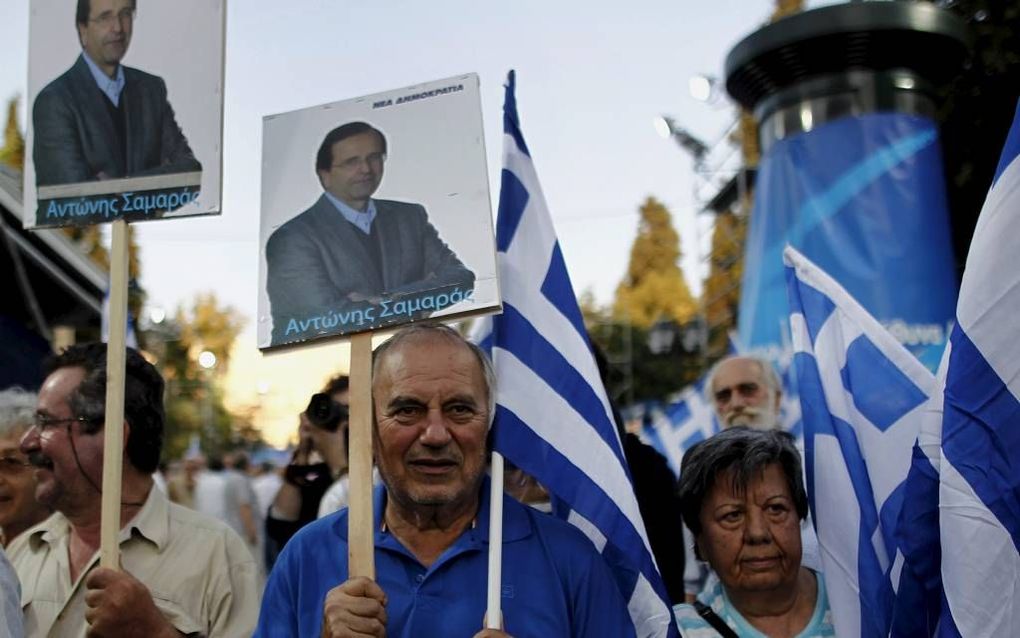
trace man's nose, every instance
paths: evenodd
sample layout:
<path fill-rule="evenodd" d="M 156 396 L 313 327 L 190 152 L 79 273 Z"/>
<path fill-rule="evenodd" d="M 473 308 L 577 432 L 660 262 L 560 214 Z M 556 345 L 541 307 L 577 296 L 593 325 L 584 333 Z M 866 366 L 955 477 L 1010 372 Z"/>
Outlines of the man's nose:
<path fill-rule="evenodd" d="M 731 396 L 728 407 L 732 409 L 740 407 L 746 407 L 748 404 L 748 400 L 741 392 L 734 391 Z"/>
<path fill-rule="evenodd" d="M 419 439 L 422 444 L 432 447 L 440 447 L 446 445 L 452 438 L 449 430 L 441 414 L 430 410 L 429 414 Z"/>
<path fill-rule="evenodd" d="M 39 448 L 38 426 L 32 425 L 22 436 L 19 442 L 19 448 L 21 452 L 26 454 Z"/>

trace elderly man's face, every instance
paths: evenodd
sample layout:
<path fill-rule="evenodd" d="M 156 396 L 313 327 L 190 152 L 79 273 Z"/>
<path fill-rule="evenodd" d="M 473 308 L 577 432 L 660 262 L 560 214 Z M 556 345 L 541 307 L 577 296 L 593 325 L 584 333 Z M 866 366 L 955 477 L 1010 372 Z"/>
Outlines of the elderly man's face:
<path fill-rule="evenodd" d="M 41 521 L 49 515 L 49 510 L 35 500 L 36 481 L 33 468 L 29 466 L 26 457 L 19 448 L 20 429 L 8 436 L 0 437 L 0 526 L 9 534 L 10 530 L 23 529 Z"/>
<path fill-rule="evenodd" d="M 485 444 L 488 427 L 488 400 L 482 367 L 467 346 L 440 335 L 423 335 L 409 338 L 388 352 L 374 383 L 373 399 L 377 425 L 376 438 L 376 461 L 391 497 L 405 507 L 461 505 L 476 499 L 485 468 L 486 455 Z"/>
<path fill-rule="evenodd" d="M 702 505 L 700 516 L 702 530 L 697 539 L 698 548 L 728 590 L 744 593 L 773 590 L 780 587 L 793 586 L 798 576 L 801 558 L 800 522 L 788 483 L 780 465 L 771 464 L 759 475 L 750 481 L 744 493 L 734 493 L 730 472 L 720 475 Z"/>
<path fill-rule="evenodd" d="M 716 411 L 724 428 L 741 425 L 759 429 L 769 429 L 778 427 L 778 418 L 780 395 L 767 385 L 759 363 L 753 359 L 741 358 L 734 358 L 720 364 L 712 381 L 712 393 Z"/>
<path fill-rule="evenodd" d="M 83 423 L 77 420 L 70 406 L 70 398 L 86 375 L 85 369 L 78 367 L 65 367 L 56 370 L 46 378 L 38 394 L 37 411 L 37 424 L 22 436 L 20 448 L 34 466 L 37 483 L 35 495 L 38 502 L 65 513 L 92 506 L 99 500 L 99 494 L 82 473 L 86 473 L 97 486 L 101 481 L 103 450 L 103 437 L 101 432 L 88 434 L 82 432 Z"/>
<path fill-rule="evenodd" d="M 332 163 L 328 170 L 320 170 L 319 175 L 325 190 L 348 205 L 361 209 L 378 188 L 382 178 L 385 155 L 381 138 L 374 131 L 367 131 L 349 137 L 333 144 L 331 151 L 332 155 Z"/>
<path fill-rule="evenodd" d="M 115 68 L 125 55 L 131 40 L 135 10 L 135 0 L 91 0 L 88 21 L 84 24 L 77 25 L 81 45 L 92 60 L 101 67 Z"/>

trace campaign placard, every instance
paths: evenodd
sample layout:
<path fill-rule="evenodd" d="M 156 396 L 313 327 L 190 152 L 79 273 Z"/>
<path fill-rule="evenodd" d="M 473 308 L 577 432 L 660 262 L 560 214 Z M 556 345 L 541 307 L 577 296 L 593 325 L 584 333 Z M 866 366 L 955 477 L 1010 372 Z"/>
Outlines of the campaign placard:
<path fill-rule="evenodd" d="M 94 0 L 74 3 L 63 0 L 33 0 L 30 9 L 28 104 L 24 190 L 25 227 L 87 225 L 123 219 L 128 222 L 219 213 L 222 187 L 222 130 L 224 67 L 225 0 L 182 0 L 138 3 L 134 0 Z"/>
<path fill-rule="evenodd" d="M 260 294 L 258 302 L 258 344 L 266 348 L 392 327 L 427 318 L 451 318 L 492 312 L 501 308 L 477 75 L 469 74 L 264 118 L 260 242 Z"/>

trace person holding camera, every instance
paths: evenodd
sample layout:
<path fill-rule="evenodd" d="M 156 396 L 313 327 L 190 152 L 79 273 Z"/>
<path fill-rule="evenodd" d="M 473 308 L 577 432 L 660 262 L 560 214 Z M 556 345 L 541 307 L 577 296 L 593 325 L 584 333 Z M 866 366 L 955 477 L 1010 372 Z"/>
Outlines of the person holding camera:
<path fill-rule="evenodd" d="M 348 391 L 348 378 L 342 374 L 331 379 L 322 392 L 313 395 L 306 410 L 299 415 L 299 443 L 284 473 L 284 480 L 269 510 L 266 521 L 266 569 L 270 570 L 279 552 L 291 537 L 302 527 L 317 518 L 320 502 L 329 487 L 347 472 L 347 442 L 348 411 L 346 406 Z"/>

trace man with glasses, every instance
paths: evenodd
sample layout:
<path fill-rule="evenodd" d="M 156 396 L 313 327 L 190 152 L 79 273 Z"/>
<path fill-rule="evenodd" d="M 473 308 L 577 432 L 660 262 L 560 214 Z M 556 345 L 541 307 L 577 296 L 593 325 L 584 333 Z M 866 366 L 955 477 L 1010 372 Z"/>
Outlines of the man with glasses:
<path fill-rule="evenodd" d="M 49 516 L 53 511 L 35 500 L 36 479 L 32 468 L 19 448 L 19 442 L 24 433 L 32 427 L 36 404 L 36 394 L 19 388 L 10 388 L 0 392 L 0 536 L 0 541 L 6 547 L 20 534 Z"/>
<path fill-rule="evenodd" d="M 38 186 L 68 184 L 108 179 L 201 171 L 201 167 L 176 121 L 173 110 L 167 100 L 167 89 L 163 78 L 120 64 L 130 45 L 136 12 L 136 0 L 78 0 L 75 22 L 82 52 L 72 67 L 44 88 L 36 98 L 33 110 L 33 154 Z"/>
<path fill-rule="evenodd" d="M 722 427 L 726 428 L 741 425 L 757 429 L 774 429 L 780 427 L 779 421 L 782 392 L 779 379 L 770 362 L 760 357 L 739 355 L 727 357 L 716 363 L 709 373 L 705 387 Z"/>
<path fill-rule="evenodd" d="M 22 584 L 22 606 L 26 636 L 175 636 L 180 635 L 249 636 L 255 627 L 258 599 L 254 560 L 239 536 L 223 523 L 172 503 L 154 486 L 152 475 L 159 461 L 164 432 L 163 381 L 157 370 L 133 349 L 127 349 L 124 397 L 124 437 L 119 547 L 121 571 L 99 567 L 106 379 L 106 344 L 96 343 L 71 346 L 46 364 L 47 376 L 39 392 L 33 425 L 22 438 L 21 450 L 36 469 L 36 500 L 56 510 L 55 514 L 17 538 L 7 550 Z"/>
<path fill-rule="evenodd" d="M 382 179 L 388 144 L 383 133 L 365 122 L 351 122 L 331 130 L 322 141 L 316 157 L 316 173 L 324 191 L 314 205 L 274 231 L 266 245 L 267 287 L 273 322 L 272 345 L 314 336 L 323 327 L 308 328 L 309 319 L 372 309 L 372 327 L 407 319 L 407 315 L 391 312 L 389 321 L 381 316 L 384 310 L 376 305 L 385 299 L 392 310 L 397 302 L 425 293 L 453 292 L 458 287 L 462 295 L 473 287 L 474 276 L 442 240 L 422 205 L 372 198 Z M 330 333 L 351 331 L 350 316 L 347 322 L 338 322 Z M 417 318 L 429 317 L 432 310 L 421 310 L 412 315 Z"/>

